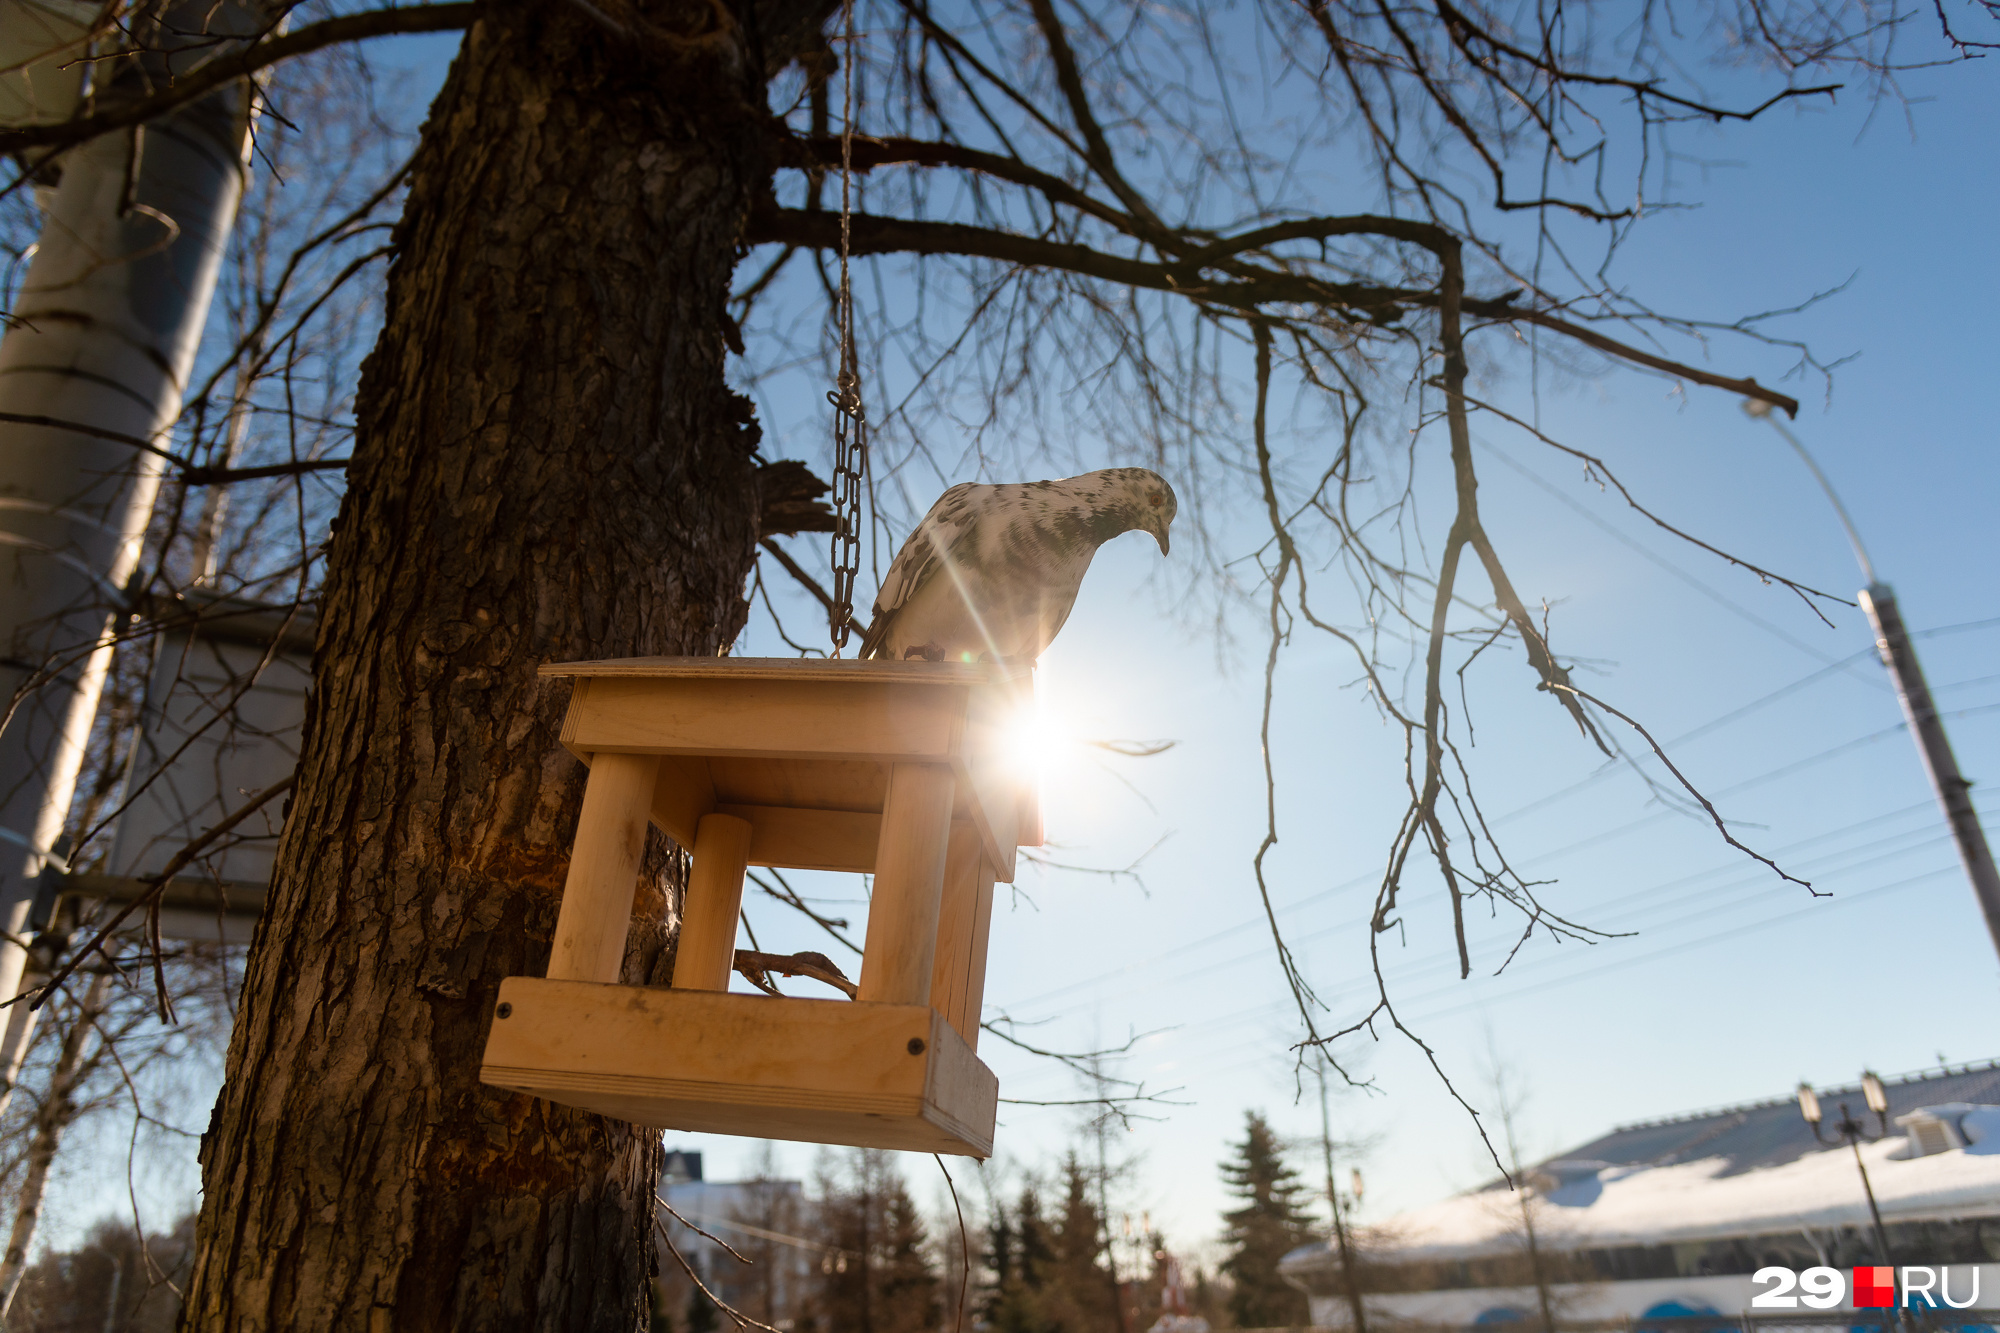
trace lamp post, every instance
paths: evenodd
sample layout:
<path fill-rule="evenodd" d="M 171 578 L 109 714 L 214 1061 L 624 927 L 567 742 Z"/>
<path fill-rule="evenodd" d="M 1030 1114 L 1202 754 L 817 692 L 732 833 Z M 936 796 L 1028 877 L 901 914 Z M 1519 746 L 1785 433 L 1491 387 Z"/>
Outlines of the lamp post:
<path fill-rule="evenodd" d="M 1829 481 L 1798 438 L 1771 411 L 1770 404 L 1745 401 L 1745 412 L 1768 422 L 1802 459 L 1835 509 L 1868 585 L 1857 597 L 1876 633 L 1878 654 L 1894 680 L 1898 697 L 1997 952 L 2000 948 L 2000 875 L 1970 794 L 1971 782 L 1962 776 L 1889 584 L 1879 580 L 1853 521 Z"/>
<path fill-rule="evenodd" d="M 1893 1263 L 1879 1209 L 1859 1147 L 1862 1141 L 1877 1141 L 1888 1136 L 1889 1130 L 1886 1115 L 1888 1104 L 1885 1087 L 1873 1072 L 1863 1072 L 1862 1089 L 1868 1107 L 1877 1117 L 1878 1131 L 1870 1135 L 1864 1125 L 1853 1118 L 1845 1101 L 1839 1104 L 1840 1120 L 1832 1127 L 1835 1137 L 1829 1138 L 1821 1132 L 1822 1112 L 1818 1097 L 1810 1085 L 1802 1082 L 1799 1086 L 1797 1096 L 1802 1115 L 1812 1129 L 1816 1140 L 1828 1146 L 1836 1146 L 1845 1141 L 1852 1149 L 1870 1211 L 1879 1264 Z"/>

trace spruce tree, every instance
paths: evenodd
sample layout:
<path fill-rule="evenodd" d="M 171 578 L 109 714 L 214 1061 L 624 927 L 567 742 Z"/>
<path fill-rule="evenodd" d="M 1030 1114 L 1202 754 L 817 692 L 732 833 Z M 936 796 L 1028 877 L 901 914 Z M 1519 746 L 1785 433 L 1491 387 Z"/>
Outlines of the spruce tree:
<path fill-rule="evenodd" d="M 1234 1281 L 1229 1305 L 1237 1323 L 1245 1327 L 1268 1327 L 1304 1324 L 1309 1317 L 1305 1294 L 1282 1280 L 1277 1271 L 1279 1262 L 1286 1253 L 1311 1239 L 1312 1219 L 1303 1206 L 1309 1191 L 1294 1169 L 1283 1161 L 1279 1140 L 1261 1114 L 1247 1113 L 1245 1138 L 1234 1146 L 1235 1156 L 1220 1167 L 1226 1186 L 1243 1206 L 1224 1214 L 1227 1256 L 1220 1269 Z"/>
<path fill-rule="evenodd" d="M 1108 1333 L 1118 1327 L 1110 1274 L 1103 1262 L 1104 1223 L 1094 1197 L 1089 1170 L 1071 1152 L 1063 1162 L 1064 1203 L 1054 1233 L 1054 1269 L 1045 1301 L 1051 1327 L 1067 1333 Z"/>
<path fill-rule="evenodd" d="M 883 1333 L 925 1333 L 938 1327 L 942 1309 L 939 1279 L 927 1250 L 924 1222 L 900 1175 L 890 1175 L 885 1193 L 880 1257 L 880 1312 L 876 1327 Z"/>
<path fill-rule="evenodd" d="M 927 1333 L 939 1326 L 942 1310 L 938 1277 L 927 1251 L 925 1230 L 918 1210 L 885 1151 L 864 1149 L 847 1156 L 848 1178 L 840 1181 L 830 1173 L 822 1177 L 818 1235 L 834 1263 L 824 1266 L 814 1316 L 823 1316 L 828 1333 Z"/>
<path fill-rule="evenodd" d="M 984 1314 L 991 1333 L 1055 1333 L 1048 1311 L 1048 1288 L 1055 1275 L 1057 1255 L 1049 1227 L 1042 1217 L 1038 1193 L 1032 1182 L 1023 1188 L 1010 1223 L 1004 1206 L 996 1208 L 991 1263 L 995 1277 Z"/>

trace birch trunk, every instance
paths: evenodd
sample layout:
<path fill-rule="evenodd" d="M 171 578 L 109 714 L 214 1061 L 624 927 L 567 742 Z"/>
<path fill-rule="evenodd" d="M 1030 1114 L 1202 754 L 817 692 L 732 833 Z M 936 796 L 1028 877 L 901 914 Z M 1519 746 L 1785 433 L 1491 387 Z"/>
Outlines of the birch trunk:
<path fill-rule="evenodd" d="M 637 14 L 612 4 L 610 22 L 680 34 L 658 43 L 613 34 L 583 4 L 496 3 L 470 31 L 424 131 L 390 281 L 385 331 L 364 372 L 350 485 L 332 543 L 301 773 L 229 1051 L 225 1086 L 203 1146 L 204 1196 L 185 1322 L 196 1329 L 631 1330 L 644 1326 L 659 1133 L 481 1086 L 476 1075 L 499 979 L 545 968 L 584 772 L 557 744 L 569 686 L 536 679 L 539 662 L 625 654 L 713 654 L 739 630 L 758 530 L 749 405 L 724 384 L 725 302 L 748 201 L 769 176 L 762 73 L 743 34 L 751 15 L 698 0 L 672 0 Z M 679 865 L 657 836 L 637 891 L 626 979 L 664 981 Z M 820 16 L 773 2 L 754 16 L 765 60 L 779 62 Z"/>
<path fill-rule="evenodd" d="M 80 1008 L 68 1026 L 43 1099 L 33 1119 L 33 1129 L 21 1190 L 16 1199 L 9 1240 L 4 1254 L 0 1254 L 0 1321 L 5 1319 L 25 1277 L 31 1249 L 43 1207 L 49 1170 L 64 1134 L 78 1113 L 74 1092 L 96 1061 L 85 1059 L 98 1017 L 105 1011 L 111 977 L 101 973 L 92 980 Z"/>

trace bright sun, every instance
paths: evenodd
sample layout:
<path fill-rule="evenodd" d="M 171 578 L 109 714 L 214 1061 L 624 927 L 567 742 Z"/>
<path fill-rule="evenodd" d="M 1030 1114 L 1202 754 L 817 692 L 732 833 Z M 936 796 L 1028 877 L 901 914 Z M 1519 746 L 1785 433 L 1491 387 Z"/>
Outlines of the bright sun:
<path fill-rule="evenodd" d="M 1017 709 L 1005 732 L 1005 751 L 1011 765 L 1022 778 L 1038 782 L 1067 762 L 1074 749 L 1073 737 L 1054 712 L 1038 699 L 1025 703 Z"/>

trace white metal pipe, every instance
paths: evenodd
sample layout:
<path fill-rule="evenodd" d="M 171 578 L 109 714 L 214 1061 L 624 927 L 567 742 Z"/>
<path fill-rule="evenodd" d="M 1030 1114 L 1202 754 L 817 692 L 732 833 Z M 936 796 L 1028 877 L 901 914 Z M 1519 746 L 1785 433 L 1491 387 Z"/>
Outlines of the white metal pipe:
<path fill-rule="evenodd" d="M 0 415 L 0 474 L 0 699 L 33 684 L 0 734 L 0 998 L 17 995 L 27 957 L 23 937 L 37 882 L 68 813 L 112 650 L 111 635 L 123 614 L 116 596 L 136 571 L 162 473 L 162 458 L 106 435 L 159 441 L 179 414 L 230 227 L 247 178 L 250 89 L 238 84 L 131 132 L 108 134 L 63 153 L 38 248 L 12 310 L 17 321 L 0 340 Z M 255 19 L 242 5 L 175 4 L 156 41 L 183 44 L 181 51 L 145 57 L 180 71 L 224 48 L 203 42 L 202 34 L 244 36 Z M 99 106 L 122 95 L 142 71 L 130 66 L 93 94 Z M 25 424 L 24 416 L 63 424 Z"/>

